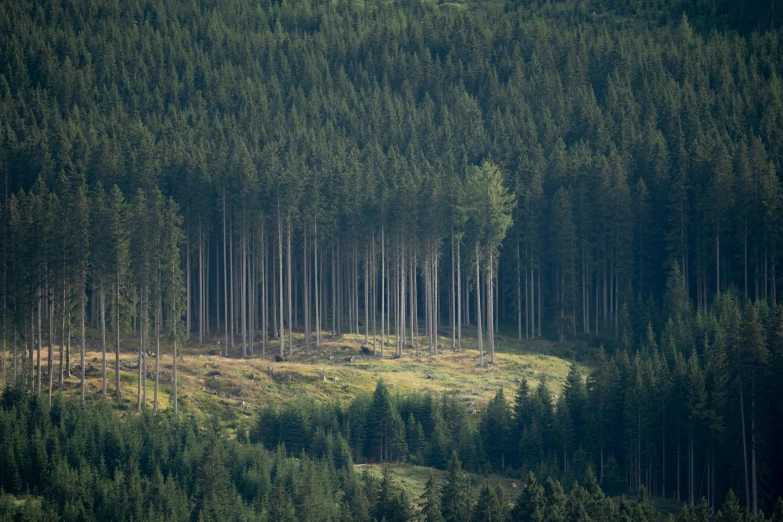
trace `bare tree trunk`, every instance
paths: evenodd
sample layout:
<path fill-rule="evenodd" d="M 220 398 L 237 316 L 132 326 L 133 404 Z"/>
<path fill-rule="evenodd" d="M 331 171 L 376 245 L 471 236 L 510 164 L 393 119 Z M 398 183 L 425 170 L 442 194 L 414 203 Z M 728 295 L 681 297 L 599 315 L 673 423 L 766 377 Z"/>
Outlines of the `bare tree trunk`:
<path fill-rule="evenodd" d="M 381 238 L 381 313 L 380 317 L 381 321 L 381 358 L 384 358 L 384 348 L 386 343 L 384 326 L 385 310 L 385 303 L 386 299 L 385 290 L 385 236 L 384 227 L 382 223 Z"/>
<path fill-rule="evenodd" d="M 14 330 L 13 353 L 13 383 L 15 387 L 18 383 L 18 332 Z"/>
<path fill-rule="evenodd" d="M 355 236 L 354 235 L 352 248 L 353 252 L 353 271 L 354 277 L 353 279 L 354 283 L 353 287 L 354 289 L 353 293 L 354 297 L 353 301 L 354 311 L 355 331 L 356 335 L 360 333 L 359 326 L 359 266 L 358 255 Z"/>
<path fill-rule="evenodd" d="M 752 378 L 751 397 L 751 408 L 750 412 L 751 420 L 751 469 L 752 491 L 752 511 L 753 515 L 758 515 L 758 496 L 757 477 L 756 454 L 756 438 L 755 415 L 755 374 Z"/>
<path fill-rule="evenodd" d="M 191 324 L 191 320 L 192 310 L 191 306 L 192 298 L 192 291 L 191 287 L 192 283 L 191 254 L 190 229 L 189 206 L 189 201 L 186 205 L 186 219 L 185 217 L 186 229 L 185 233 L 186 241 L 186 295 L 187 302 L 186 311 L 186 333 L 185 337 L 186 341 L 190 339 L 192 325 Z"/>
<path fill-rule="evenodd" d="M 235 259 L 233 245 L 233 224 L 234 220 L 232 216 L 229 216 L 229 279 L 230 301 L 229 305 L 230 317 L 230 331 L 229 340 L 232 353 L 235 347 L 235 296 L 234 289 L 236 284 L 236 280 L 234 277 L 234 269 Z"/>
<path fill-rule="evenodd" d="M 54 320 L 55 316 L 54 301 L 54 288 L 50 287 L 48 291 L 49 315 L 48 350 L 47 364 L 48 372 L 48 395 L 49 407 L 52 403 L 54 376 L 54 365 L 53 356 L 54 348 L 53 344 L 54 340 Z M 5 334 L 5 317 L 4 315 L 3 348 L 3 387 L 6 383 Z"/>
<path fill-rule="evenodd" d="M 302 264 L 303 282 L 303 302 L 304 324 L 304 336 L 306 352 L 309 355 L 311 346 L 310 305 L 310 288 L 309 279 L 310 269 L 308 256 L 307 223 L 306 218 L 303 222 L 303 260 Z"/>
<path fill-rule="evenodd" d="M 718 233 L 716 235 L 716 296 L 720 296 L 721 287 L 720 286 L 720 229 L 718 229 Z"/>
<path fill-rule="evenodd" d="M 292 256 L 291 237 L 292 233 L 291 216 L 289 209 L 287 223 L 288 227 L 287 240 L 287 267 L 288 283 L 287 287 L 288 307 L 288 313 L 289 335 L 288 339 L 289 349 L 289 358 L 293 358 L 293 333 L 292 326 L 293 322 L 292 317 L 292 303 L 293 299 L 292 290 L 292 268 L 291 270 Z"/>
<path fill-rule="evenodd" d="M 80 401 L 84 405 L 86 389 L 85 385 L 86 377 L 86 331 L 85 327 L 86 311 L 86 291 L 85 287 L 86 273 L 82 270 L 82 280 L 80 284 L 80 311 L 81 343 L 81 352 L 80 356 L 81 370 L 81 384 Z"/>
<path fill-rule="evenodd" d="M 519 240 L 516 243 L 517 271 L 517 306 L 518 340 L 522 341 L 522 312 L 523 306 L 522 302 L 521 265 L 520 249 Z"/>
<path fill-rule="evenodd" d="M 37 368 L 36 391 L 36 395 L 40 396 L 41 392 L 42 371 L 41 356 L 42 332 L 42 291 L 39 287 L 38 291 L 37 302 L 37 328 L 38 332 L 37 347 Z"/>
<path fill-rule="evenodd" d="M 120 375 L 120 345 L 121 341 L 120 334 L 120 312 L 119 308 L 120 302 L 120 295 L 119 282 L 115 280 L 114 287 L 114 295 L 115 333 L 116 337 L 115 342 L 115 395 L 118 400 L 121 396 Z M 62 355 L 62 349 L 61 351 L 61 357 Z"/>
<path fill-rule="evenodd" d="M 400 278 L 401 286 L 401 299 L 400 308 L 401 318 L 400 318 L 402 342 L 401 343 L 401 352 L 407 341 L 408 324 L 409 304 L 408 288 L 409 282 L 409 268 L 408 251 L 405 247 L 404 241 L 401 250 L 401 274 Z"/>
<path fill-rule="evenodd" d="M 749 481 L 749 472 L 748 468 L 746 432 L 744 409 L 744 403 L 742 379 L 738 378 L 739 390 L 742 437 L 743 451 L 744 474 L 746 509 L 750 510 L 751 501 Z"/>
<path fill-rule="evenodd" d="M 695 471 L 694 468 L 694 462 L 695 458 L 694 453 L 694 432 L 693 421 L 691 421 L 690 431 L 689 458 L 689 503 L 692 507 L 695 502 L 695 492 L 694 485 L 695 481 L 694 476 Z"/>
<path fill-rule="evenodd" d="M 331 290 L 332 312 L 331 317 L 332 321 L 332 335 L 333 337 L 337 335 L 337 311 L 338 307 L 337 288 L 337 261 L 335 249 L 335 242 L 333 237 L 331 243 Z"/>
<path fill-rule="evenodd" d="M 493 252 L 490 250 L 489 261 L 487 267 L 487 290 L 488 294 L 487 305 L 487 319 L 488 349 L 491 364 L 494 364 L 494 306 L 493 261 Z"/>
<path fill-rule="evenodd" d="M 106 328 L 105 305 L 105 293 L 103 280 L 100 281 L 100 317 L 101 329 L 102 351 L 102 398 L 105 402 L 106 397 L 107 379 L 106 348 Z M 50 359 L 49 366 L 51 375 L 51 341 L 50 344 Z M 51 327 L 50 329 L 50 338 L 51 336 Z"/>
<path fill-rule="evenodd" d="M 198 311 L 199 333 L 199 344 L 202 345 L 204 338 L 204 278 L 204 239 L 202 217 L 199 215 L 199 266 L 198 273 L 199 281 L 198 298 L 199 302 Z"/>
<path fill-rule="evenodd" d="M 365 250 L 364 265 L 364 328 L 365 332 L 364 341 L 366 345 L 369 341 L 369 256 L 367 250 Z"/>
<path fill-rule="evenodd" d="M 681 462 L 680 429 L 680 420 L 678 415 L 677 424 L 677 471 L 676 469 L 677 477 L 677 485 L 676 498 L 679 503 L 681 496 Z"/>
<path fill-rule="evenodd" d="M 210 305 L 209 307 L 210 299 L 210 260 L 210 242 L 211 236 L 209 232 L 206 233 L 204 252 L 205 250 L 204 289 L 204 316 L 205 334 L 207 338 L 210 338 Z"/>
<path fill-rule="evenodd" d="M 280 212 L 280 205 L 278 200 L 278 250 L 279 272 L 279 290 L 278 294 L 279 302 L 279 322 L 280 358 L 284 358 L 285 342 L 285 333 L 283 317 L 284 315 L 283 311 L 284 307 L 283 298 L 284 300 L 283 287 L 283 244 L 282 221 L 282 216 Z"/>
<path fill-rule="evenodd" d="M 268 284 L 267 280 L 268 276 L 268 240 L 266 234 L 266 228 L 262 223 L 261 228 L 261 246 L 262 250 L 261 269 L 261 315 L 262 337 L 262 359 L 265 359 L 268 340 Z"/>
<path fill-rule="evenodd" d="M 155 313 L 155 340 L 156 344 L 155 365 L 154 393 L 153 404 L 153 413 L 157 415 L 159 404 L 158 400 L 159 392 L 160 355 L 160 329 L 162 317 L 162 303 L 159 295 Z"/>
<path fill-rule="evenodd" d="M 142 358 L 144 346 L 143 345 L 143 328 L 141 325 L 140 328 L 138 350 L 137 382 L 137 412 L 141 412 L 141 407 L 142 401 L 141 397 L 142 379 Z M 144 292 L 140 291 L 139 310 L 139 321 L 142 321 L 143 311 Z"/>
<path fill-rule="evenodd" d="M 456 348 L 456 297 L 455 286 L 456 282 L 455 265 L 455 256 L 454 233 L 452 226 L 451 235 L 451 270 L 450 293 L 450 319 L 452 331 L 452 337 L 451 348 L 453 352 Z"/>
<path fill-rule="evenodd" d="M 248 344 L 247 340 L 248 332 L 248 247 L 248 239 L 246 218 L 246 212 L 244 208 L 242 210 L 242 226 L 240 244 L 241 242 L 241 275 L 240 293 L 241 305 L 241 315 L 240 313 L 242 338 L 243 358 L 247 358 L 248 354 Z"/>
<path fill-rule="evenodd" d="M 662 436 L 662 449 L 661 453 L 662 469 L 662 496 L 666 499 L 666 419 L 665 398 L 662 398 L 662 429 L 661 428 Z"/>
<path fill-rule="evenodd" d="M 540 266 L 537 272 L 538 276 L 537 275 L 538 287 L 538 307 L 537 305 L 538 336 L 541 337 L 542 335 L 541 322 L 542 324 L 542 290 L 541 275 L 541 271 Z"/>
<path fill-rule="evenodd" d="M 254 337 L 257 326 L 257 280 L 256 257 L 256 239 L 254 227 L 249 234 L 249 239 L 252 243 L 248 248 L 248 302 L 248 355 L 251 356 L 254 354 Z"/>
<path fill-rule="evenodd" d="M 229 304 L 228 297 L 228 281 L 227 238 L 226 215 L 226 192 L 224 186 L 223 193 L 222 204 L 223 226 L 223 272 L 224 294 L 224 356 L 228 358 L 229 339 L 228 341 L 229 329 L 229 325 L 228 308 Z M 174 347 L 174 353 L 176 350 Z M 174 357 L 176 358 L 176 352 Z"/>
<path fill-rule="evenodd" d="M 179 321 L 179 317 L 173 317 L 173 334 L 174 340 L 172 344 L 172 363 L 173 375 L 172 398 L 173 414 L 176 419 L 178 412 L 178 390 L 177 367 L 177 326 Z M 174 305 L 172 306 L 172 317 L 175 313 Z"/>
<path fill-rule="evenodd" d="M 314 256 L 313 260 L 314 272 L 314 286 L 315 294 L 314 296 L 315 312 L 316 348 L 320 349 L 321 339 L 321 331 L 320 310 L 321 312 L 319 297 L 319 279 L 318 274 L 319 270 L 318 253 L 317 219 L 317 212 L 314 218 L 314 235 L 313 244 Z"/>
<path fill-rule="evenodd" d="M 415 348 L 417 357 L 418 355 L 418 341 L 415 335 L 416 303 L 416 254 L 413 248 L 409 248 L 409 259 L 408 268 L 409 272 L 408 276 L 409 286 L 409 310 L 410 332 L 411 345 Z"/>
<path fill-rule="evenodd" d="M 424 280 L 425 290 L 425 318 L 427 325 L 427 332 L 428 348 L 430 355 L 434 355 L 433 346 L 432 326 L 431 313 L 432 308 L 431 303 L 431 257 L 429 252 L 430 248 L 428 243 L 425 252 Z"/>
<path fill-rule="evenodd" d="M 475 252 L 476 260 L 475 258 L 476 272 L 476 303 L 477 335 L 477 339 L 480 357 L 480 363 L 481 367 L 484 367 L 483 340 L 481 314 L 482 312 L 481 305 L 480 270 L 479 251 L 479 245 L 477 241 L 475 244 Z"/>
<path fill-rule="evenodd" d="M 71 310 L 69 307 L 67 314 L 67 319 L 65 322 L 66 327 L 65 342 L 65 373 L 67 377 L 71 378 L 71 367 L 70 363 L 71 343 L 71 325 L 72 327 L 71 318 Z"/>
<path fill-rule="evenodd" d="M 373 343 L 373 356 L 377 356 L 376 318 L 377 300 L 377 271 L 376 262 L 377 260 L 375 246 L 375 233 L 373 228 L 372 235 L 372 312 Z"/>
<path fill-rule="evenodd" d="M 461 240 L 458 239 L 456 246 L 456 278 L 457 310 L 456 314 L 457 320 L 457 349 L 461 351 L 462 318 L 462 308 L 461 285 L 461 257 L 460 253 L 461 245 Z"/>

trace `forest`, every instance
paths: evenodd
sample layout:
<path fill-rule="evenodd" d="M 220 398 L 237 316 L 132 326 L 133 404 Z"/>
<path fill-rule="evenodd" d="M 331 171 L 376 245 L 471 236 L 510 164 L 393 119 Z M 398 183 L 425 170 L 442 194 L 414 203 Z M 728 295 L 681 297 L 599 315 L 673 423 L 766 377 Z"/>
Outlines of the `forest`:
<path fill-rule="evenodd" d="M 677 502 L 679 520 L 783 520 L 783 404 L 783 308 L 777 299 L 783 250 L 783 41 L 776 1 L 582 0 L 506 2 L 202 1 L 16 0 L 0 3 L 0 141 L 2 294 L 0 516 L 13 519 L 263 519 L 408 520 L 651 520 L 660 517 L 650 499 Z M 260 408 L 253 428 L 231 436 L 179 412 L 177 366 L 185 349 L 216 346 L 220 357 L 284 361 L 317 352 L 342 335 L 359 335 L 372 358 L 392 359 L 477 348 L 477 367 L 493 367 L 507 337 L 576 347 L 576 360 L 560 392 L 522 380 L 476 410 L 448 397 L 394 393 L 381 380 L 374 391 L 337 404 L 297 401 Z M 352 465 L 403 461 L 446 471 L 449 482 L 431 485 L 426 502 L 410 498 L 388 477 L 361 476 Z M 134 353 L 135 412 L 110 410 L 121 398 L 122 354 Z M 521 496 L 458 480 L 461 467 L 478 476 L 500 475 L 520 480 Z M 84 383 L 91 363 L 100 366 L 101 388 L 93 394 Z M 79 378 L 75 398 L 63 396 L 70 378 Z M 85 359 L 89 347 L 101 350 L 95 362 Z M 164 386 L 161 364 L 174 372 Z M 19 505 L 20 494 L 39 499 Z"/>

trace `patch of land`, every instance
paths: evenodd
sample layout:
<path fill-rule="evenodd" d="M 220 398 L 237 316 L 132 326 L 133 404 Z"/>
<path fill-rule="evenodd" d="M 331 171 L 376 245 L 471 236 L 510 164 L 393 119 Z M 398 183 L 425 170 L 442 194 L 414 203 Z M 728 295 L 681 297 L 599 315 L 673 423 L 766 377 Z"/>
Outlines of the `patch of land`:
<path fill-rule="evenodd" d="M 186 345 L 178 360 L 179 405 L 181 413 L 197 416 L 216 415 L 227 428 L 232 429 L 248 424 L 258 408 L 303 397 L 316 401 L 348 401 L 360 394 L 371 393 L 381 378 L 397 393 L 453 394 L 478 414 L 499 388 L 504 388 L 510 398 L 519 381 L 525 377 L 534 388 L 545 375 L 554 393 L 559 393 L 572 361 L 578 354 L 583 360 L 585 348 L 570 344 L 556 344 L 544 340 L 518 341 L 511 336 L 497 335 L 497 348 L 494 364 L 480 364 L 475 333 L 468 330 L 462 342 L 462 350 L 451 350 L 451 335 L 438 337 L 438 354 L 430 355 L 426 342 L 418 347 L 407 345 L 401 358 L 393 358 L 394 348 L 388 338 L 382 354 L 380 339 L 373 345 L 372 336 L 366 341 L 362 334 L 323 335 L 320 348 L 306 348 L 301 334 L 295 334 L 293 356 L 279 361 L 280 341 L 271 341 L 264 351 L 259 342 L 254 343 L 254 353 L 246 358 L 239 357 L 242 348 L 236 344 L 227 357 L 223 357 L 223 338 L 208 339 L 201 345 L 192 341 Z M 119 410 L 135 410 L 138 369 L 135 341 L 131 339 L 123 343 L 121 355 L 121 399 L 111 401 Z M 87 350 L 87 400 L 100 401 L 101 379 L 101 354 L 98 339 L 90 338 Z M 164 410 L 169 409 L 173 375 L 170 345 L 161 345 L 159 407 Z M 65 378 L 64 389 L 66 394 L 79 394 L 79 346 L 72 346 L 70 377 Z M 146 404 L 152 406 L 156 358 L 148 356 L 146 360 Z M 107 380 L 109 397 L 114 393 L 114 353 L 108 353 Z M 55 369 L 59 366 L 58 358 L 59 348 L 55 347 Z M 45 365 L 43 391 L 48 387 Z M 46 345 L 41 355 L 46 360 Z"/>

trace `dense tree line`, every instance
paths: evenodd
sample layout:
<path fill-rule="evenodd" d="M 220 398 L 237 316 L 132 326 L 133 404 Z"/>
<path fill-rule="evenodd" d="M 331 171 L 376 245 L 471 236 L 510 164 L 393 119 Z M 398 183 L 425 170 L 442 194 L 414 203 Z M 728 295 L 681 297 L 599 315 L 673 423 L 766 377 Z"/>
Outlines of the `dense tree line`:
<path fill-rule="evenodd" d="M 646 487 L 653 495 L 672 498 L 694 507 L 702 497 L 713 513 L 732 489 L 749 512 L 770 511 L 781 492 L 781 406 L 778 397 L 783 380 L 783 307 L 739 301 L 736 293 L 725 293 L 709 313 L 694 315 L 675 266 L 670 278 L 664 306 L 673 313 L 659 332 L 650 325 L 636 336 L 625 312 L 623 324 L 624 343 L 609 357 L 601 347 L 590 375 L 583 375 L 578 365 L 573 364 L 561 394 L 557 396 L 544 378 L 535 388 L 522 378 L 511 400 L 501 389 L 478 416 L 475 406 L 455 394 L 394 396 L 381 381 L 372 397 L 360 397 L 348 406 L 330 405 L 315 407 L 306 402 L 264 409 L 249 437 L 271 449 L 283 444 L 294 451 L 321 454 L 324 434 L 336 431 L 347 441 L 355 461 L 406 461 L 444 469 L 452 452 L 473 472 L 505 474 L 521 478 L 532 472 L 541 479 L 557 478 L 568 487 L 594 469 L 598 484 L 611 495 Z"/>
<path fill-rule="evenodd" d="M 262 2 L 89 2 L 19 1 L 0 4 L 0 165 L 5 187 L 2 208 L 3 380 L 49 396 L 71 370 L 80 371 L 83 399 L 88 325 L 100 332 L 104 397 L 110 346 L 117 357 L 124 334 L 138 341 L 138 409 L 146 403 L 147 355 L 154 353 L 158 381 L 161 338 L 172 341 L 174 373 L 180 344 L 220 338 L 225 356 L 292 356 L 295 331 L 304 335 L 296 350 L 318 349 L 324 334 L 358 333 L 378 356 L 401 355 L 405 349 L 436 351 L 445 324 L 454 349 L 460 349 L 463 330 L 475 327 L 482 356 L 492 363 L 499 326 L 514 327 L 518 338 L 598 336 L 608 349 L 586 381 L 573 374 L 563 395 L 547 398 L 546 386 L 518 395 L 515 409 L 531 402 L 531 415 L 514 412 L 500 394 L 475 426 L 450 427 L 441 444 L 436 427 L 448 399 L 428 417 L 411 403 L 404 408 L 393 399 L 361 399 L 333 417 L 355 457 L 386 461 L 412 457 L 443 468 L 454 450 L 470 469 L 529 470 L 577 480 L 588 466 L 619 490 L 640 488 L 695 504 L 702 495 L 714 509 L 732 488 L 750 511 L 768 510 L 783 489 L 778 400 L 771 393 L 781 385 L 779 282 L 783 145 L 780 33 L 772 1 L 765 19 L 754 3 L 605 2 L 600 11 L 580 2 L 480 3 L 463 10 L 448 5 Z M 302 412 L 284 421 L 302 423 L 301 440 L 289 447 L 308 450 L 320 425 Z M 720 30 L 708 30 L 714 14 L 720 15 Z M 71 364 L 73 343 L 78 343 L 79 365 Z M 469 412 L 452 400 L 456 418 Z"/>
<path fill-rule="evenodd" d="M 245 520 L 370 522 L 419 520 L 449 522 L 584 521 L 588 520 L 654 522 L 659 517 L 643 488 L 635 501 L 606 497 L 589 467 L 581 484 L 573 483 L 567 490 L 553 477 L 541 482 L 532 472 L 520 484 L 517 498 L 465 474 L 456 452 L 449 457 L 443 479 L 437 482 L 430 476 L 424 494 L 416 500 L 394 480 L 387 467 L 380 478 L 368 472 L 355 473 L 349 445 L 338 431 L 320 435 L 310 451 L 295 459 L 283 444 L 271 451 L 240 438 L 226 439 L 212 422 L 200 427 L 193 419 L 151 415 L 149 411 L 120 421 L 114 412 L 99 403 L 83 407 L 75 400 L 57 396 L 51 406 L 20 388 L 8 389 L 0 403 L 0 520 L 119 520 L 240 521 Z M 732 493 L 714 518 L 705 501 L 694 509 L 686 507 L 677 521 L 762 522 L 764 516 L 747 518 L 739 506 Z M 771 520 L 779 522 L 783 513 L 781 502 Z"/>
<path fill-rule="evenodd" d="M 182 322 L 184 300 L 180 248 L 182 243 L 181 220 L 177 204 L 155 188 L 148 193 L 139 189 L 132 201 L 127 201 L 116 184 L 108 193 L 100 183 L 89 193 L 83 176 L 67 177 L 62 175 L 55 190 L 49 191 L 40 177 L 29 192 L 22 191 L 9 197 L 6 214 L 4 271 L 6 284 L 2 368 L 4 383 L 24 383 L 38 394 L 47 388 L 50 404 L 55 390 L 61 390 L 74 369 L 80 376 L 82 402 L 85 398 L 87 318 L 100 330 L 102 397 L 107 395 L 107 369 L 113 344 L 114 395 L 120 397 L 120 342 L 125 332 L 137 338 L 138 371 L 137 408 L 146 403 L 147 356 L 155 357 L 153 409 L 157 413 L 160 374 L 161 334 L 166 335 L 172 346 L 173 390 L 172 404 L 176 414 L 176 351 L 184 333 Z M 78 340 L 78 364 L 71 364 L 74 340 Z M 88 313 L 88 282 L 92 313 Z"/>
<path fill-rule="evenodd" d="M 226 355 L 249 355 L 274 343 L 280 357 L 293 352 L 292 330 L 304 331 L 306 349 L 319 345 L 323 331 L 372 333 L 376 351 L 423 343 L 435 352 L 438 325 L 449 324 L 453 345 L 459 347 L 463 327 L 482 326 L 491 360 L 498 325 L 515 323 L 518 337 L 597 335 L 617 338 L 623 305 L 634 315 L 660 304 L 669 260 L 679 262 L 688 294 L 701 312 L 732 286 L 752 300 L 777 300 L 781 188 L 780 31 L 740 34 L 728 30 L 697 33 L 681 10 L 690 11 L 698 28 L 708 22 L 707 3 L 665 5 L 609 2 L 600 14 L 579 3 L 475 6 L 467 11 L 421 5 L 294 4 L 95 2 L 64 7 L 54 2 L 15 2 L 0 9 L 1 168 L 5 181 L 3 253 L 17 258 L 10 234 L 12 195 L 52 193 L 63 199 L 61 178 L 74 194 L 59 205 L 74 223 L 69 245 L 50 244 L 53 253 L 71 245 L 77 254 L 64 273 L 48 274 L 53 286 L 68 286 L 70 307 L 87 310 L 94 327 L 110 288 L 100 249 L 91 244 L 88 209 L 79 207 L 99 186 L 117 187 L 130 199 L 159 190 L 176 201 L 184 218 L 185 338 L 222 337 Z M 33 334 L 24 332 L 30 304 L 47 300 L 47 253 L 35 249 L 36 272 L 19 300 L 6 266 L 4 278 L 8 344 L 15 335 L 32 347 Z M 158 329 L 157 277 L 134 282 L 138 323 L 147 331 Z M 46 219 L 38 217 L 24 229 L 33 242 L 49 238 Z M 149 243 L 129 228 L 130 242 Z M 52 210 L 56 200 L 35 203 Z"/>

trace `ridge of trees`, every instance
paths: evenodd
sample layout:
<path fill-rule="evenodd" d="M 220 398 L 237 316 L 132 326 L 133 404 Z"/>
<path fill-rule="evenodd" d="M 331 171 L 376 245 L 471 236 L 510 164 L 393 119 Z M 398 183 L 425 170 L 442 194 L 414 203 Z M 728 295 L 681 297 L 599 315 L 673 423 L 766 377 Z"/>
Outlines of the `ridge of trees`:
<path fill-rule="evenodd" d="M 693 315 L 686 321 L 669 319 L 661 332 L 655 332 L 651 325 L 636 343 L 620 348 L 610 357 L 601 347 L 588 376 L 574 363 L 559 395 L 555 395 L 544 376 L 535 389 L 523 377 L 511 401 L 501 388 L 481 413 L 456 394 L 433 395 L 394 395 L 381 380 L 372 397 L 360 396 L 346 406 L 330 404 L 318 406 L 301 401 L 263 409 L 249 439 L 272 449 L 282 444 L 297 451 L 319 454 L 319 439 L 330 430 L 341 432 L 356 462 L 406 461 L 447 470 L 448 455 L 455 453 L 469 472 L 503 474 L 524 479 L 530 471 L 542 480 L 557 479 L 566 486 L 583 481 L 588 468 L 595 471 L 596 480 L 607 493 L 615 495 L 644 488 L 653 495 L 677 500 L 693 508 L 703 496 L 709 510 L 714 513 L 732 490 L 749 513 L 771 512 L 780 493 L 779 419 L 783 418 L 776 392 L 781 387 L 783 311 L 782 307 L 739 302 L 735 293 L 726 293 L 709 313 Z M 674 269 L 665 301 L 670 309 L 691 310 L 681 288 L 681 275 Z"/>
<path fill-rule="evenodd" d="M 174 373 L 178 346 L 222 335 L 225 356 L 292 356 L 295 331 L 304 333 L 304 352 L 320 347 L 324 332 L 363 334 L 375 354 L 400 356 L 405 347 L 437 353 L 444 325 L 457 351 L 465 328 L 478 328 L 482 361 L 484 336 L 491 364 L 499 325 L 515 325 L 518 338 L 597 336 L 612 352 L 604 378 L 621 383 L 594 398 L 615 417 L 597 419 L 614 429 L 585 456 L 602 469 L 614 456 L 624 488 L 647 485 L 695 503 L 704 476 L 711 509 L 733 489 L 753 513 L 770 506 L 781 489 L 776 401 L 763 393 L 780 387 L 778 273 L 781 257 L 781 39 L 771 2 L 770 30 L 760 32 L 752 2 L 739 3 L 741 32 L 707 31 L 709 2 L 692 3 L 691 18 L 657 4 L 606 2 L 612 13 L 596 13 L 575 2 L 460 10 L 423 5 L 386 5 L 216 2 L 210 3 L 101 2 L 94 0 L 65 6 L 53 1 L 0 3 L 0 165 L 5 187 L 2 205 L 3 309 L 2 383 L 21 384 L 50 400 L 65 376 L 78 371 L 84 400 L 86 327 L 100 330 L 104 397 L 110 344 L 118 355 L 122 335 L 136 334 L 138 360 L 137 409 L 145 409 L 148 354 L 154 353 L 158 386 L 161 335 L 172 343 Z M 392 409 L 372 411 L 383 422 L 376 459 L 408 457 L 398 433 L 410 417 Z M 541 400 L 566 435 L 585 426 L 579 402 Z M 567 473 L 579 449 L 564 434 L 544 455 Z M 506 467 L 501 439 L 479 437 L 491 466 Z M 494 432 L 506 417 L 502 395 L 491 403 L 500 416 L 477 431 Z M 640 9 L 651 18 L 633 24 Z"/>
<path fill-rule="evenodd" d="M 643 487 L 634 501 L 606 496 L 589 467 L 581 484 L 574 482 L 568 491 L 553 477 L 541 482 L 532 472 L 521 482 L 518 497 L 509 499 L 502 488 L 490 486 L 467 476 L 455 451 L 449 457 L 444 478 L 438 485 L 431 475 L 421 499 L 412 499 L 385 467 L 380 478 L 366 471 L 359 475 L 354 469 L 349 445 L 339 432 L 320 433 L 318 451 L 295 458 L 283 444 L 270 451 L 259 445 L 222 437 L 216 426 L 199 427 L 192 418 L 152 415 L 150 411 L 122 420 L 100 402 L 83 407 L 77 400 L 57 396 L 51 405 L 20 388 L 5 390 L 0 408 L 0 520 L 169 520 L 173 521 L 210 520 L 214 522 L 252 520 L 287 521 L 397 521 L 420 520 L 446 522 L 468 521 L 519 522 L 534 520 L 570 521 L 589 520 L 654 522 L 660 518 Z M 761 522 L 765 516 L 747 517 L 732 491 L 714 517 L 706 500 L 694 507 L 685 506 L 676 521 Z M 783 512 L 783 502 L 778 502 L 771 520 L 777 522 Z"/>

